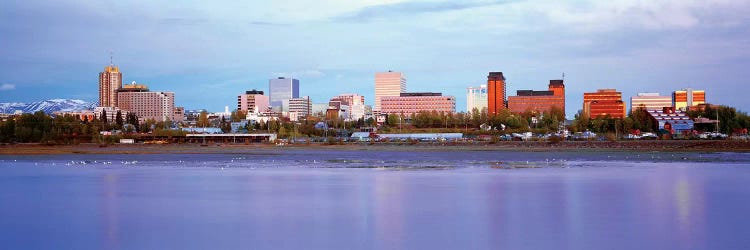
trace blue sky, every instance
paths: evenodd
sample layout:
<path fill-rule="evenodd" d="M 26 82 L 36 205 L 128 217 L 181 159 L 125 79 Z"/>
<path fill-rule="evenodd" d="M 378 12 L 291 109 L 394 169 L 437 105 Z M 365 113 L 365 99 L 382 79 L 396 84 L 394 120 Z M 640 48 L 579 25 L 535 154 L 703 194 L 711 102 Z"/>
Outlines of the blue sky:
<path fill-rule="evenodd" d="M 235 103 L 237 94 L 253 88 L 267 90 L 268 78 L 290 75 L 301 80 L 301 95 L 310 95 L 314 102 L 324 102 L 336 94 L 354 92 L 365 95 L 367 102 L 372 104 L 375 72 L 389 70 L 404 72 L 407 76 L 407 90 L 440 92 L 457 97 L 457 110 L 465 110 L 465 87 L 483 84 L 489 71 L 502 71 L 508 79 L 510 95 L 519 89 L 544 90 L 550 79 L 557 79 L 565 71 L 567 92 L 567 111 L 569 118 L 581 107 L 582 93 L 602 88 L 617 88 L 627 99 L 638 92 L 660 92 L 664 94 L 686 87 L 706 89 L 709 102 L 734 106 L 746 111 L 750 110 L 746 79 L 750 79 L 750 2 L 739 0 L 691 1 L 409 1 L 392 0 L 332 1 L 182 1 L 178 4 L 173 1 L 24 1 L 7 0 L 0 3 L 0 102 L 24 102 L 55 98 L 70 98 L 97 101 L 97 75 L 109 62 L 109 50 L 114 51 L 114 63 L 120 66 L 125 82 L 138 81 L 155 90 L 176 92 L 176 105 L 190 109 L 201 108 L 218 111 Z"/>

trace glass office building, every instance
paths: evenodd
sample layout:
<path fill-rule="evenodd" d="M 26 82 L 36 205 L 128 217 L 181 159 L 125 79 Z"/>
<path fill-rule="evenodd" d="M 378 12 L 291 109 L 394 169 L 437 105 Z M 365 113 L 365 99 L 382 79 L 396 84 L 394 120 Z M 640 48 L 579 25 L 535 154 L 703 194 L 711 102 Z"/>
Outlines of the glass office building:
<path fill-rule="evenodd" d="M 299 98 L 299 80 L 297 79 L 281 77 L 277 77 L 279 78 L 269 80 L 269 91 L 270 105 L 273 107 L 281 107 L 285 101 L 287 101 L 292 98 Z"/>

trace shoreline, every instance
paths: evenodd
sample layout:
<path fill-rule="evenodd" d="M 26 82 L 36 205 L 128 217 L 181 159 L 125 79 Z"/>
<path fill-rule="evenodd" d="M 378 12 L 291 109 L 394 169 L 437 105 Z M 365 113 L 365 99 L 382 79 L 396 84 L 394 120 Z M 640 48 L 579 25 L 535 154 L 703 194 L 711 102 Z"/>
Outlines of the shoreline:
<path fill-rule="evenodd" d="M 256 151 L 316 150 L 350 151 L 354 150 L 393 151 L 499 151 L 524 152 L 573 152 L 577 151 L 614 152 L 750 152 L 750 142 L 738 141 L 700 141 L 669 140 L 665 141 L 620 141 L 616 142 L 584 141 L 568 141 L 556 143 L 540 142 L 508 141 L 499 142 L 494 144 L 486 143 L 420 143 L 416 144 L 398 143 L 349 143 L 341 145 L 313 144 L 290 144 L 282 146 L 266 143 L 240 144 L 211 144 L 204 146 L 197 144 L 163 144 L 159 145 L 149 144 L 115 144 L 102 147 L 98 144 L 88 143 L 73 145 L 45 145 L 33 143 L 27 144 L 10 144 L 0 145 L 0 155 L 49 155 L 72 154 L 233 154 L 252 153 Z"/>

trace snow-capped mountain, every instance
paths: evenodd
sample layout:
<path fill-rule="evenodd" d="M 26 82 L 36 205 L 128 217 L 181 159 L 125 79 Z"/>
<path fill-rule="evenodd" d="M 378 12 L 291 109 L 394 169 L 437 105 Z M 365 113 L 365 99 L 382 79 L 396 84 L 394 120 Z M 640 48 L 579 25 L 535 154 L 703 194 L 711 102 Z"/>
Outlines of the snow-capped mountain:
<path fill-rule="evenodd" d="M 12 114 L 19 110 L 24 113 L 33 113 L 39 111 L 43 111 L 48 114 L 60 111 L 66 112 L 88 110 L 92 110 L 96 107 L 96 103 L 90 103 L 82 100 L 72 99 L 52 99 L 48 100 L 29 103 L 0 103 L 0 113 L 7 114 Z"/>

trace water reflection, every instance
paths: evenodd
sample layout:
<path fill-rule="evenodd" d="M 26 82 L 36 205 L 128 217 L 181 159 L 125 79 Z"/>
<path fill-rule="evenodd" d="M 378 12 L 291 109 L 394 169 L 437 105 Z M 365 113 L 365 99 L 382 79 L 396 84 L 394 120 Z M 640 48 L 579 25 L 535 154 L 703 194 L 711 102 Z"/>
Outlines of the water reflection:
<path fill-rule="evenodd" d="M 101 237 L 103 244 L 102 249 L 119 249 L 121 244 L 119 237 L 120 231 L 119 218 L 118 189 L 119 175 L 116 173 L 110 173 L 102 176 L 102 182 L 100 186 L 102 189 L 101 208 L 99 213 L 101 217 L 102 225 L 103 230 L 99 233 L 105 234 Z"/>
<path fill-rule="evenodd" d="M 140 159 L 136 166 L 98 168 L 89 166 L 37 167 L 34 161 L 16 163 L 0 172 L 0 196 L 6 203 L 0 207 L 0 242 L 11 249 L 32 248 L 169 249 L 191 248 L 212 249 L 242 248 L 261 249 L 618 249 L 740 249 L 750 244 L 743 230 L 750 221 L 746 215 L 750 208 L 750 163 L 734 164 L 594 161 L 566 162 L 566 168 L 555 167 L 532 169 L 492 169 L 488 167 L 465 167 L 458 163 L 474 161 L 473 156 L 453 154 L 454 161 L 443 158 L 440 164 L 418 163 L 424 165 L 457 165 L 450 170 L 401 169 L 307 168 L 289 164 L 305 164 L 303 160 L 274 162 L 274 167 L 237 167 L 218 160 L 170 158 L 151 161 Z M 246 166 L 264 165 L 266 160 L 236 159 L 235 164 Z M 334 153 L 313 156 L 320 162 L 327 157 L 342 158 Z M 174 168 L 158 165 L 179 160 L 185 162 Z M 407 162 L 406 155 L 396 154 L 398 163 Z M 98 215 L 92 216 L 88 209 L 98 207 Z M 70 159 L 51 160 L 64 163 Z M 213 167 L 224 163 L 225 169 Z M 63 230 L 48 225 L 62 225 Z M 418 159 L 429 160 L 422 154 Z"/>
<path fill-rule="evenodd" d="M 406 191 L 402 181 L 402 176 L 396 173 L 390 172 L 376 173 L 372 178 L 372 195 L 371 197 L 374 202 L 374 207 L 373 211 L 375 231 L 375 249 L 404 249 L 403 241 L 407 233 L 404 228 L 403 224 L 405 219 L 402 205 L 405 201 L 403 195 Z"/>

